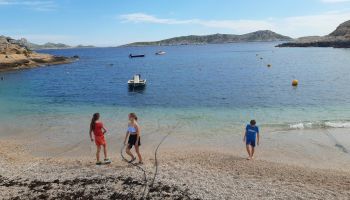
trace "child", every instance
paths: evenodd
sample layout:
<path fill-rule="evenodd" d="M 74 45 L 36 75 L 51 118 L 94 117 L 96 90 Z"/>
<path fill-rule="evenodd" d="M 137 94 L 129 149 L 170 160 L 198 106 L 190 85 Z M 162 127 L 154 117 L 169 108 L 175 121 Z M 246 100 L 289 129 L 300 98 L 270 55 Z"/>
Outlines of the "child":
<path fill-rule="evenodd" d="M 130 113 L 129 116 L 129 120 L 128 127 L 125 138 L 124 143 L 126 145 L 126 152 L 131 158 L 132 159 L 128 162 L 131 163 L 136 160 L 135 156 L 130 151 L 133 146 L 135 146 L 135 150 L 139 159 L 139 164 L 143 164 L 142 159 L 142 157 L 139 150 L 139 146 L 141 145 L 140 138 L 140 128 L 137 122 L 137 118 L 138 119 L 135 113 Z M 126 143 L 126 142 L 128 138 L 128 143 Z"/>
<path fill-rule="evenodd" d="M 101 146 L 103 146 L 104 154 L 104 163 L 109 165 L 110 161 L 107 157 L 107 146 L 104 135 L 107 131 L 101 121 L 99 121 L 100 115 L 99 113 L 95 113 L 92 118 L 90 125 L 90 131 L 89 131 L 91 142 L 93 142 L 94 140 L 92 136 L 92 131 L 94 134 L 95 142 L 97 148 L 96 157 L 97 160 L 96 165 L 101 165 L 102 163 L 100 160 L 100 154 Z"/>
<path fill-rule="evenodd" d="M 251 120 L 250 122 L 251 123 L 246 126 L 246 130 L 244 135 L 243 142 L 245 142 L 247 151 L 249 156 L 247 159 L 248 160 L 254 159 L 253 158 L 255 145 L 256 143 L 256 138 L 257 140 L 257 145 L 259 145 L 259 129 L 256 125 L 256 121 L 255 120 Z"/>

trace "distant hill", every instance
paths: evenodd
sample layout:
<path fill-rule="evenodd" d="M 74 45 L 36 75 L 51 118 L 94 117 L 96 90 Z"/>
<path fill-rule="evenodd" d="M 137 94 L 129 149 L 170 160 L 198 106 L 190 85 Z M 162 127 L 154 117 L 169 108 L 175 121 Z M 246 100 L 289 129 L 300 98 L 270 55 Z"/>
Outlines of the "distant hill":
<path fill-rule="evenodd" d="M 95 46 L 91 45 L 78 45 L 76 46 L 72 48 L 95 48 Z"/>
<path fill-rule="evenodd" d="M 158 41 L 150 42 L 138 42 L 125 45 L 123 46 L 157 46 L 178 45 L 202 44 L 220 44 L 225 43 L 248 42 L 256 42 L 279 41 L 287 41 L 292 40 L 292 38 L 278 34 L 274 32 L 267 30 L 263 30 L 241 35 L 227 34 L 217 34 L 201 36 L 194 35 L 177 37 L 172 38 Z"/>
<path fill-rule="evenodd" d="M 337 27 L 335 31 L 334 31 L 328 35 L 324 36 L 314 36 L 298 38 L 296 41 L 285 43 L 276 46 L 279 47 L 324 47 L 345 48 L 350 48 L 350 20 L 341 24 Z"/>
<path fill-rule="evenodd" d="M 341 24 L 337 27 L 335 31 L 334 31 L 330 34 L 329 35 L 329 36 L 340 37 L 338 36 L 343 37 L 345 37 L 350 38 L 350 20 L 348 21 L 347 21 Z"/>
<path fill-rule="evenodd" d="M 26 47 L 27 46 L 30 49 L 34 50 L 41 49 L 60 49 L 71 48 L 71 46 L 61 43 L 53 43 L 47 42 L 49 43 L 46 43 L 42 45 L 31 43 L 27 43 Z"/>
<path fill-rule="evenodd" d="M 48 49 L 59 49 L 76 48 L 93 48 L 96 46 L 89 45 L 85 45 L 71 46 L 61 43 L 52 43 L 50 42 L 43 44 L 42 45 L 29 42 L 27 39 L 23 38 L 16 40 L 12 39 L 12 43 L 17 44 L 21 46 L 25 47 L 30 50 Z"/>

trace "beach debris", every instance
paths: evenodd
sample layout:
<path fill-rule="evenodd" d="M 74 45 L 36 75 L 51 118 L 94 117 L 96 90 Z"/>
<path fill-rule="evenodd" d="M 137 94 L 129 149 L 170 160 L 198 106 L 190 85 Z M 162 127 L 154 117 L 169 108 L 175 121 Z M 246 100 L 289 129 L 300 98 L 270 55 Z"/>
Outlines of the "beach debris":
<path fill-rule="evenodd" d="M 298 82 L 299 84 L 298 80 L 294 79 L 292 82 L 292 86 L 296 87 L 297 85 L 298 87 Z"/>
<path fill-rule="evenodd" d="M 267 64 L 267 67 L 272 67 L 272 65 L 271 64 Z"/>

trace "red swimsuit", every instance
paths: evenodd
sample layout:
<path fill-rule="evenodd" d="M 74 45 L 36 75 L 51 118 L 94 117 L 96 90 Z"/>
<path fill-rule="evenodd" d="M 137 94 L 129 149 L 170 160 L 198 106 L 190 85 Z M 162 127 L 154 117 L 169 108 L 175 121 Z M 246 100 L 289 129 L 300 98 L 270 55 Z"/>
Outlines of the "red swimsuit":
<path fill-rule="evenodd" d="M 95 144 L 98 146 L 107 144 L 106 143 L 105 138 L 103 132 L 102 133 L 102 128 L 104 127 L 102 122 L 96 122 L 95 125 L 93 132 L 94 132 L 95 140 Z"/>

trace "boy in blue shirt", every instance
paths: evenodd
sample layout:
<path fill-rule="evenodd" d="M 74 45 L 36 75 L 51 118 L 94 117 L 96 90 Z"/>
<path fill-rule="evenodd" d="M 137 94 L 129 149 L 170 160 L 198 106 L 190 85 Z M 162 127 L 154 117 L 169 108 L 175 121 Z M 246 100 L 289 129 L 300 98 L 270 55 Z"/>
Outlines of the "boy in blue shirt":
<path fill-rule="evenodd" d="M 246 125 L 246 130 L 244 135 L 243 142 L 245 142 L 247 151 L 249 156 L 247 159 L 249 160 L 253 159 L 255 144 L 256 146 L 256 138 L 257 140 L 257 145 L 259 145 L 259 129 L 256 125 L 256 121 L 255 120 L 251 120 L 249 125 L 248 123 L 247 127 Z"/>

